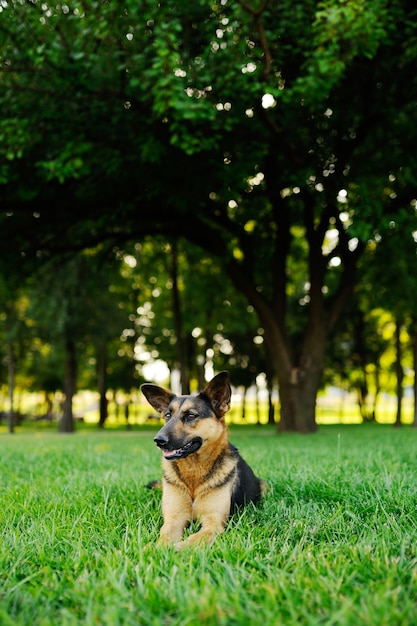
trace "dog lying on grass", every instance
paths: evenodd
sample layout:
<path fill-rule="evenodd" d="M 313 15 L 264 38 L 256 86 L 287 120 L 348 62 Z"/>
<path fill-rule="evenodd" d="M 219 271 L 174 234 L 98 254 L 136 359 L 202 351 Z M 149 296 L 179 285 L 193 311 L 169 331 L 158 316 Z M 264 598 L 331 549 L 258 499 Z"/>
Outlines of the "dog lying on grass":
<path fill-rule="evenodd" d="M 265 490 L 265 483 L 254 475 L 253 471 L 229 442 L 229 433 L 224 417 L 230 407 L 231 391 L 228 373 L 224 371 L 216 375 L 198 395 L 176 396 L 173 392 L 149 383 L 142 384 L 141 389 L 150 404 L 166 421 L 153 440 L 161 450 L 163 474 L 162 487 L 162 510 L 164 522 L 160 532 L 160 544 L 174 544 L 178 549 L 203 543 L 209 546 L 218 534 L 224 531 L 228 518 L 235 508 L 251 502 L 257 502 Z M 201 528 L 182 541 L 184 530 L 192 520 L 199 520 Z"/>

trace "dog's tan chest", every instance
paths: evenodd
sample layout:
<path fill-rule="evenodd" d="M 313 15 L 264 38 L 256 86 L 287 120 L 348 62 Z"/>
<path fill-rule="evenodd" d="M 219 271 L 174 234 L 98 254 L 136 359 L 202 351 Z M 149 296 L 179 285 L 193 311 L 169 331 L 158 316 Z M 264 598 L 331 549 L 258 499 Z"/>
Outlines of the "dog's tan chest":
<path fill-rule="evenodd" d="M 228 454 L 228 450 L 222 450 L 222 452 L 216 459 L 211 458 L 211 464 L 205 463 L 196 454 L 192 457 L 174 462 L 163 460 L 163 473 L 165 481 L 170 485 L 174 485 L 188 494 L 192 501 L 206 493 L 220 488 L 229 482 L 232 489 L 237 468 L 236 460 L 232 455 Z"/>

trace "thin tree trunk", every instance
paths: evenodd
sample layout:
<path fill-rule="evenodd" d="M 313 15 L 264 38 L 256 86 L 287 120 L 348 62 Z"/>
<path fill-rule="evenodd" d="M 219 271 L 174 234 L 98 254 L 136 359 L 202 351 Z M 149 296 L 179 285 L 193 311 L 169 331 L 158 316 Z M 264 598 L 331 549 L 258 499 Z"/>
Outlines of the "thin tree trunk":
<path fill-rule="evenodd" d="M 127 431 L 131 429 L 131 426 L 129 422 L 130 416 L 130 412 L 131 398 L 130 396 L 126 399 L 125 406 L 125 419 Z"/>
<path fill-rule="evenodd" d="M 381 389 L 380 380 L 380 367 L 379 358 L 375 364 L 375 368 L 374 379 L 375 390 L 372 409 L 372 417 L 374 422 L 376 422 L 377 421 L 376 410 L 378 400 Z"/>
<path fill-rule="evenodd" d="M 172 285 L 173 307 L 174 318 L 177 343 L 177 354 L 180 368 L 181 388 L 183 394 L 190 394 L 190 382 L 188 372 L 188 355 L 187 344 L 184 336 L 182 315 L 178 282 L 178 262 L 177 245 L 175 241 L 171 246 L 172 254 L 171 275 Z"/>
<path fill-rule="evenodd" d="M 268 401 L 268 424 L 272 425 L 275 424 L 275 407 L 273 401 L 273 387 L 271 383 L 270 385 L 269 378 L 267 378 Z"/>
<path fill-rule="evenodd" d="M 400 427 L 402 424 L 402 411 L 403 389 L 403 383 L 404 373 L 402 363 L 402 356 L 401 333 L 401 322 L 397 319 L 395 329 L 395 339 L 396 361 L 395 370 L 396 368 L 396 376 L 397 382 L 396 386 L 397 394 L 397 407 L 395 425 L 396 427 Z"/>
<path fill-rule="evenodd" d="M 255 394 L 256 410 L 256 414 L 257 424 L 259 425 L 261 424 L 260 415 L 259 395 L 259 389 L 257 384 L 255 382 Z"/>
<path fill-rule="evenodd" d="M 413 359 L 414 377 L 413 384 L 413 427 L 417 428 L 417 327 L 415 319 L 413 322 L 412 328 L 410 332 L 411 338 L 412 351 Z"/>
<path fill-rule="evenodd" d="M 241 417 L 243 421 L 246 419 L 246 405 L 247 387 L 245 386 L 243 387 L 242 400 L 242 410 Z"/>
<path fill-rule="evenodd" d="M 8 389 L 9 399 L 8 426 L 8 430 L 9 434 L 14 434 L 14 399 L 15 377 L 15 371 L 16 365 L 12 341 L 8 341 L 8 383 L 9 391 Z"/>
<path fill-rule="evenodd" d="M 98 389 L 100 398 L 99 401 L 99 427 L 103 429 L 108 415 L 108 404 L 106 395 L 107 389 L 107 375 L 106 368 L 107 370 L 106 345 L 104 341 L 98 348 L 97 366 L 98 384 Z"/>
<path fill-rule="evenodd" d="M 65 399 L 63 409 L 63 414 L 59 424 L 59 432 L 64 433 L 70 433 L 74 432 L 74 424 L 72 404 L 76 386 L 76 355 L 74 342 L 71 338 L 67 338 L 65 345 L 65 353 L 66 357 L 65 368 L 65 376 L 64 385 Z"/>

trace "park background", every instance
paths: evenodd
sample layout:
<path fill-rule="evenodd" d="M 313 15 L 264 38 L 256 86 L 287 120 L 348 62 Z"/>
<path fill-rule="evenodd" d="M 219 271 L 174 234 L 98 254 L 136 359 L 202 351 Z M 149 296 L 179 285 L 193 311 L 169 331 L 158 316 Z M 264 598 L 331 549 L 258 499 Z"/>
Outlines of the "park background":
<path fill-rule="evenodd" d="M 416 10 L 413 3 L 397 0 L 302 2 L 169 2 L 77 2 L 70 4 L 5 0 L 0 6 L 1 40 L 0 203 L 0 409 L 10 432 L 23 416 L 58 418 L 61 432 L 74 430 L 73 398 L 83 390 L 99 393 L 99 425 L 106 425 L 108 405 L 117 397 L 127 408 L 140 383 L 165 367 L 161 382 L 171 386 L 170 372 L 179 371 L 176 387 L 184 392 L 200 388 L 213 371 L 227 369 L 242 396 L 258 379 L 269 392 L 268 422 L 277 423 L 280 431 L 315 432 L 317 399 L 330 386 L 359 407 L 356 419 L 417 423 L 415 404 L 417 347 L 416 254 Z M 37 392 L 30 402 L 23 398 L 26 391 Z M 394 415 L 387 407 L 396 396 Z M 334 418 L 341 411 L 335 401 Z"/>
<path fill-rule="evenodd" d="M 414 0 L 167 0 L 156 2 L 145 0 L 0 0 L 0 432 L 1 462 L 0 623 L 6 626 L 150 626 L 203 625 L 410 626 L 417 622 L 416 397 L 417 325 L 416 267 L 417 9 Z M 230 371 L 234 392 L 230 423 L 232 441 L 269 488 L 262 502 L 236 516 L 212 546 L 181 555 L 156 545 L 161 521 L 160 494 L 144 486 L 160 474 L 160 458 L 152 439 L 159 425 L 137 391 L 146 378 L 182 392 L 197 391 L 215 371 Z"/>

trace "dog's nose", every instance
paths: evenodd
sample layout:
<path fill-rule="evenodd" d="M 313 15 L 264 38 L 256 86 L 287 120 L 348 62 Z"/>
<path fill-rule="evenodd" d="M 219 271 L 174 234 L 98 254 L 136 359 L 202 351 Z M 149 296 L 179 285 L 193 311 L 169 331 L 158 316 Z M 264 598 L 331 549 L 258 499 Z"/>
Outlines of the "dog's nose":
<path fill-rule="evenodd" d="M 158 433 L 154 438 L 155 443 L 158 447 L 163 448 L 167 446 L 169 442 L 169 436 L 163 433 Z"/>

